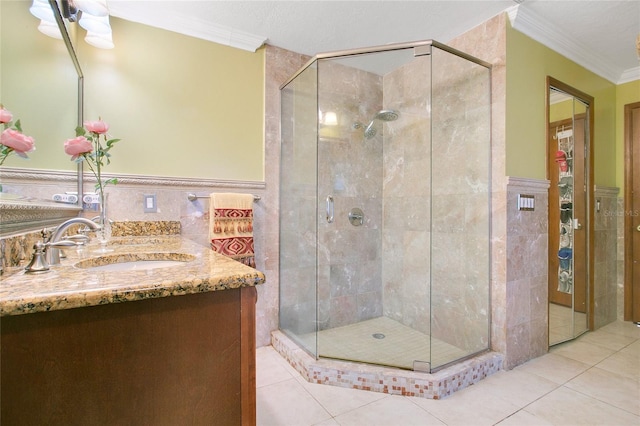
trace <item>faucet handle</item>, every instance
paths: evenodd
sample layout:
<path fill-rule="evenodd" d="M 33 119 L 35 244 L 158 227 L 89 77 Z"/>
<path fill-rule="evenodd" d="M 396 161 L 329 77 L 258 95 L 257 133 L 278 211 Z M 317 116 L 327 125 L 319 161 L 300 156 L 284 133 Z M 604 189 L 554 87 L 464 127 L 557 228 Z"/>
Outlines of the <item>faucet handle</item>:
<path fill-rule="evenodd" d="M 67 240 L 62 240 L 54 243 L 50 242 L 43 244 L 46 248 L 55 248 L 59 249 L 64 248 L 76 247 L 83 243 L 78 243 L 73 241 Z"/>
<path fill-rule="evenodd" d="M 46 244 L 42 242 L 38 241 L 33 245 L 34 251 L 31 260 L 25 268 L 25 273 L 40 273 L 45 272 L 50 270 L 49 265 L 45 257 Z"/>
<path fill-rule="evenodd" d="M 51 237 L 53 234 L 52 230 L 49 228 L 43 228 L 41 232 L 41 236 L 43 240 L 44 244 L 45 243 L 49 242 Z"/>

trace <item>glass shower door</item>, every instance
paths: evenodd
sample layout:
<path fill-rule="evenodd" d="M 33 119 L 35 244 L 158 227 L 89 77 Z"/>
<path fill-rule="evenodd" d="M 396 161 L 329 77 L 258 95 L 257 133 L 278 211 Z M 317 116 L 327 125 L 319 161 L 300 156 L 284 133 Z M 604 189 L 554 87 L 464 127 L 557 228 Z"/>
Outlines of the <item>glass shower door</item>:
<path fill-rule="evenodd" d="M 490 132 L 491 112 L 490 69 L 445 50 L 434 47 L 432 51 L 432 82 L 431 225 L 431 370 L 489 349 L 490 303 L 490 263 L 491 136 Z"/>
<path fill-rule="evenodd" d="M 280 241 L 280 297 L 279 322 L 281 331 L 311 354 L 317 356 L 317 230 L 317 213 L 318 207 L 316 202 L 317 180 L 317 141 L 318 137 L 317 114 L 317 67 L 315 61 L 281 90 L 281 115 L 288 118 L 281 123 L 281 140 Z"/>

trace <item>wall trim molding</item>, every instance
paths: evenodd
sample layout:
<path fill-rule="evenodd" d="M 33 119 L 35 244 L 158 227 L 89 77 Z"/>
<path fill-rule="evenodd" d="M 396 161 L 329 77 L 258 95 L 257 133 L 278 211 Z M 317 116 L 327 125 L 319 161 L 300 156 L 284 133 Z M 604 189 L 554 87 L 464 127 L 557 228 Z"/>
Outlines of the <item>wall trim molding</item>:
<path fill-rule="evenodd" d="M 619 193 L 620 193 L 620 189 L 617 187 L 608 187 L 595 185 L 594 190 L 594 195 L 597 196 L 602 196 L 606 197 L 617 198 Z"/>
<path fill-rule="evenodd" d="M 198 187 L 207 188 L 211 187 L 222 188 L 255 189 L 265 189 L 267 184 L 263 181 L 253 181 L 231 180 L 199 178 L 155 176 L 149 175 L 116 174 L 112 173 L 103 173 L 104 179 L 114 178 L 118 178 L 118 186 L 151 186 L 184 187 Z M 0 173 L 2 180 L 44 181 L 65 182 L 76 181 L 78 174 L 74 171 L 65 171 L 3 167 Z M 95 183 L 96 180 L 92 173 L 85 172 L 83 178 L 85 182 Z"/>
<path fill-rule="evenodd" d="M 543 194 L 547 194 L 550 185 L 550 181 L 545 179 L 538 179 L 518 177 L 508 176 L 507 179 L 507 192 L 530 192 Z"/>

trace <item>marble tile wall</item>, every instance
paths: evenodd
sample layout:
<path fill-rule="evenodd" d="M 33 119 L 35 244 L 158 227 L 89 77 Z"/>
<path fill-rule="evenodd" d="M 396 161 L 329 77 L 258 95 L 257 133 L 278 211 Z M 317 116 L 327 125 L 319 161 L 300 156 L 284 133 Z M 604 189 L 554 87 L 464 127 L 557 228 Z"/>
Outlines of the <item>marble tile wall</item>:
<path fill-rule="evenodd" d="M 600 205 L 594 213 L 594 325 L 596 329 L 616 320 L 617 316 L 618 281 L 618 211 L 618 189 L 596 186 L 595 193 L 596 206 Z"/>
<path fill-rule="evenodd" d="M 506 253 L 507 271 L 505 293 L 507 304 L 505 321 L 509 338 L 505 343 L 509 361 L 509 369 L 528 360 L 542 355 L 548 351 L 548 194 L 549 182 L 537 180 L 509 177 L 507 208 L 507 240 Z M 518 194 L 534 195 L 535 207 L 534 211 L 518 210 L 517 204 Z"/>

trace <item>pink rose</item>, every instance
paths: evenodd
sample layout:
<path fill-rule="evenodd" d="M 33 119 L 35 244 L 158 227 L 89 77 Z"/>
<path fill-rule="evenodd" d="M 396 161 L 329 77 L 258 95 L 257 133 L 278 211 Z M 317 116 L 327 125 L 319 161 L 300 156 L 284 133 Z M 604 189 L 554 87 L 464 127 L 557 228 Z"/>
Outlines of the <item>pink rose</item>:
<path fill-rule="evenodd" d="M 72 156 L 71 161 L 75 160 L 82 154 L 88 153 L 93 151 L 93 145 L 88 139 L 83 136 L 78 136 L 78 137 L 66 140 L 64 144 L 64 149 L 65 153 Z"/>
<path fill-rule="evenodd" d="M 11 112 L 3 108 L 0 108 L 0 123 L 7 123 L 11 121 L 13 117 Z"/>
<path fill-rule="evenodd" d="M 34 138 L 27 136 L 16 130 L 10 129 L 5 129 L 0 136 L 0 144 L 4 145 L 14 150 L 16 154 L 22 157 L 27 157 L 26 153 L 35 150 Z"/>
<path fill-rule="evenodd" d="M 88 131 L 94 133 L 99 134 L 103 134 L 107 132 L 109 128 L 109 125 L 105 122 L 101 120 L 97 120 L 99 121 L 86 121 L 85 120 L 84 125 Z"/>

